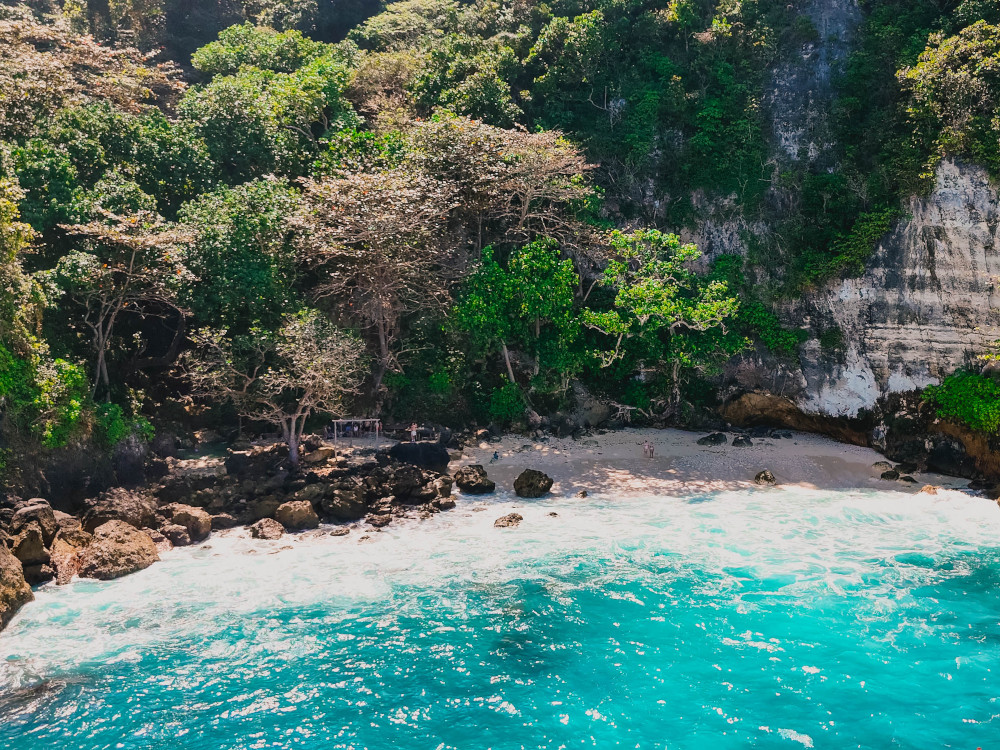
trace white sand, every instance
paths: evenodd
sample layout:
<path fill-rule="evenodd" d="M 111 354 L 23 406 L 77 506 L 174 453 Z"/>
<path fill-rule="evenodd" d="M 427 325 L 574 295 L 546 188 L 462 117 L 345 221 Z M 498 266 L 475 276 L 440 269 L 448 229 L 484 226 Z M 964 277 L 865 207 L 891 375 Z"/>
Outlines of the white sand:
<path fill-rule="evenodd" d="M 579 491 L 648 494 L 687 495 L 703 492 L 740 489 L 754 486 L 753 477 L 762 469 L 770 469 L 780 485 L 793 485 L 817 489 L 846 489 L 863 488 L 916 493 L 927 483 L 945 488 L 965 488 L 967 480 L 932 474 L 914 474 L 917 484 L 880 480 L 881 469 L 872 469 L 873 463 L 887 459 L 872 449 L 842 444 L 817 435 L 792 432 L 792 439 L 752 438 L 753 447 L 732 447 L 732 432 L 725 446 L 698 446 L 696 440 L 706 434 L 670 429 L 629 429 L 575 440 L 551 438 L 540 442 L 517 436 L 506 436 L 500 441 L 467 446 L 461 458 L 451 462 L 451 472 L 466 464 L 482 464 L 500 489 L 511 489 L 518 474 L 526 468 L 541 470 L 554 479 L 553 495 L 572 495 Z M 647 440 L 655 446 L 654 459 L 644 458 L 642 446 Z M 500 460 L 490 464 L 494 451 L 499 452 Z"/>

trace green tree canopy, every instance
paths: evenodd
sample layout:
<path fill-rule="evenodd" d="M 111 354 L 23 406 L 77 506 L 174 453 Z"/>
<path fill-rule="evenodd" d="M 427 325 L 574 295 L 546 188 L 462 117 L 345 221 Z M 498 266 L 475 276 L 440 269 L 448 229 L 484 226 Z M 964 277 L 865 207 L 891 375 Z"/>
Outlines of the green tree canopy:
<path fill-rule="evenodd" d="M 291 231 L 288 220 L 298 208 L 297 193 L 277 179 L 257 179 L 236 187 L 222 187 L 185 205 L 181 212 L 180 223 L 191 229 L 193 240 L 187 252 L 187 265 L 193 275 L 181 294 L 182 303 L 191 312 L 195 326 L 223 327 L 235 336 L 245 334 L 255 327 L 269 329 L 279 324 L 283 315 L 299 306 L 298 273 Z"/>

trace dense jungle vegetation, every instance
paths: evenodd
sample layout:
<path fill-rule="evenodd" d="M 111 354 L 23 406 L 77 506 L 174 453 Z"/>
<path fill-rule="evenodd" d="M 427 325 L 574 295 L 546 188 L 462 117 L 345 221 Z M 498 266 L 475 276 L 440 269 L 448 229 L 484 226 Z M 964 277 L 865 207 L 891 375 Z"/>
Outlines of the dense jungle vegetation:
<path fill-rule="evenodd" d="M 776 67 L 818 41 L 820 33 L 798 4 L 780 0 L 405 0 L 381 6 L 367 0 L 41 0 L 0 4 L 0 341 L 1 473 L 29 484 L 37 456 L 86 444 L 109 452 L 124 441 L 150 440 L 162 404 L 184 399 L 189 413 L 210 405 L 221 421 L 280 429 L 293 448 L 308 423 L 347 409 L 402 419 L 517 424 L 569 407 L 578 381 L 637 418 L 674 419 L 713 398 L 705 378 L 745 348 L 793 359 L 804 333 L 781 327 L 771 304 L 841 275 L 860 273 L 875 244 L 901 214 L 906 197 L 926 189 L 936 161 L 948 154 L 974 159 L 1000 176 L 1000 8 L 991 0 L 863 0 L 857 38 L 835 76 L 828 152 L 816 159 L 775 159 L 765 91 Z M 748 255 L 706 258 L 676 235 L 721 206 L 746 218 Z"/>

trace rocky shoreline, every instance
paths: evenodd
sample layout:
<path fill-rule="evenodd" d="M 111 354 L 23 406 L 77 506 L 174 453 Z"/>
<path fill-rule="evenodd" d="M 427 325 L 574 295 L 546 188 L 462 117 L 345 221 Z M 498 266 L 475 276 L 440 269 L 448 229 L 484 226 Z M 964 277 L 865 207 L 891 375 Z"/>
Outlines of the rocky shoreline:
<path fill-rule="evenodd" d="M 314 436 L 306 440 L 300 466 L 292 467 L 282 443 L 240 444 L 207 455 L 151 457 L 146 472 L 159 477 L 148 485 L 134 489 L 115 487 L 74 505 L 67 514 L 43 498 L 0 497 L 0 629 L 33 596 L 31 586 L 53 581 L 63 585 L 78 576 L 108 581 L 147 568 L 167 549 L 202 543 L 213 533 L 244 526 L 253 539 L 272 539 L 330 524 L 329 535 L 344 536 L 357 526 L 375 534 L 398 518 L 426 518 L 455 507 L 454 488 L 469 496 L 495 493 L 498 483 L 521 498 L 539 498 L 551 492 L 586 497 L 589 488 L 614 489 L 616 494 L 635 492 L 672 495 L 780 484 L 934 491 L 942 484 L 958 490 L 962 484 L 932 475 L 919 476 L 924 467 L 904 464 L 893 466 L 868 448 L 837 444 L 817 436 L 756 427 L 730 435 L 661 430 L 602 431 L 567 437 L 543 434 L 499 436 L 486 430 L 445 436 L 445 442 L 400 443 L 384 449 L 339 446 Z M 516 513 L 497 520 L 497 528 L 514 528 L 522 520 Z M 655 458 L 645 454 L 645 445 L 656 444 Z M 987 482 L 962 488 L 988 491 Z"/>
<path fill-rule="evenodd" d="M 74 514 L 58 511 L 44 498 L 0 498 L 0 630 L 18 609 L 33 598 L 31 586 L 53 581 L 63 585 L 77 576 L 105 581 L 143 570 L 159 560 L 160 552 L 205 541 L 214 532 L 245 525 L 253 539 L 277 539 L 288 533 L 316 529 L 322 524 L 336 524 L 330 535 L 349 534 L 347 524 L 363 521 L 375 533 L 398 517 L 426 518 L 456 506 L 452 494 L 455 484 L 468 495 L 495 491 L 482 466 L 464 466 L 453 476 L 447 473 L 452 455 L 444 443 L 401 443 L 384 450 L 343 448 L 314 437 L 307 442 L 300 467 L 290 466 L 284 445 L 273 443 L 228 452 L 226 458 L 157 459 L 160 478 L 150 486 L 139 489 L 114 488 L 82 502 Z M 514 488 L 519 495 L 536 497 L 547 492 L 553 481 L 540 472 L 526 472 Z M 450 447 L 461 448 L 461 441 L 453 437 Z"/>

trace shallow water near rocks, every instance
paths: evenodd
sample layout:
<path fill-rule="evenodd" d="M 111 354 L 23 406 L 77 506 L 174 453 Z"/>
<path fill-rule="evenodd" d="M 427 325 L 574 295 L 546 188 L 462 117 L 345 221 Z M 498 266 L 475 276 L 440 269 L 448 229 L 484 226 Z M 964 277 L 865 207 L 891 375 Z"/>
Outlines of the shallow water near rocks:
<path fill-rule="evenodd" d="M 237 537 L 212 538 L 207 546 L 173 551 L 151 569 L 115 582 L 78 581 L 66 587 L 45 586 L 0 637 L 0 748 L 462 748 L 987 748 L 1000 736 L 1000 510 L 995 503 L 950 492 L 935 496 L 894 493 L 774 490 L 673 498 L 498 500 L 460 499 L 458 508 L 425 521 L 396 523 L 380 533 L 261 542 Z M 492 520 L 516 509 L 525 519 L 517 529 L 493 529 Z"/>

